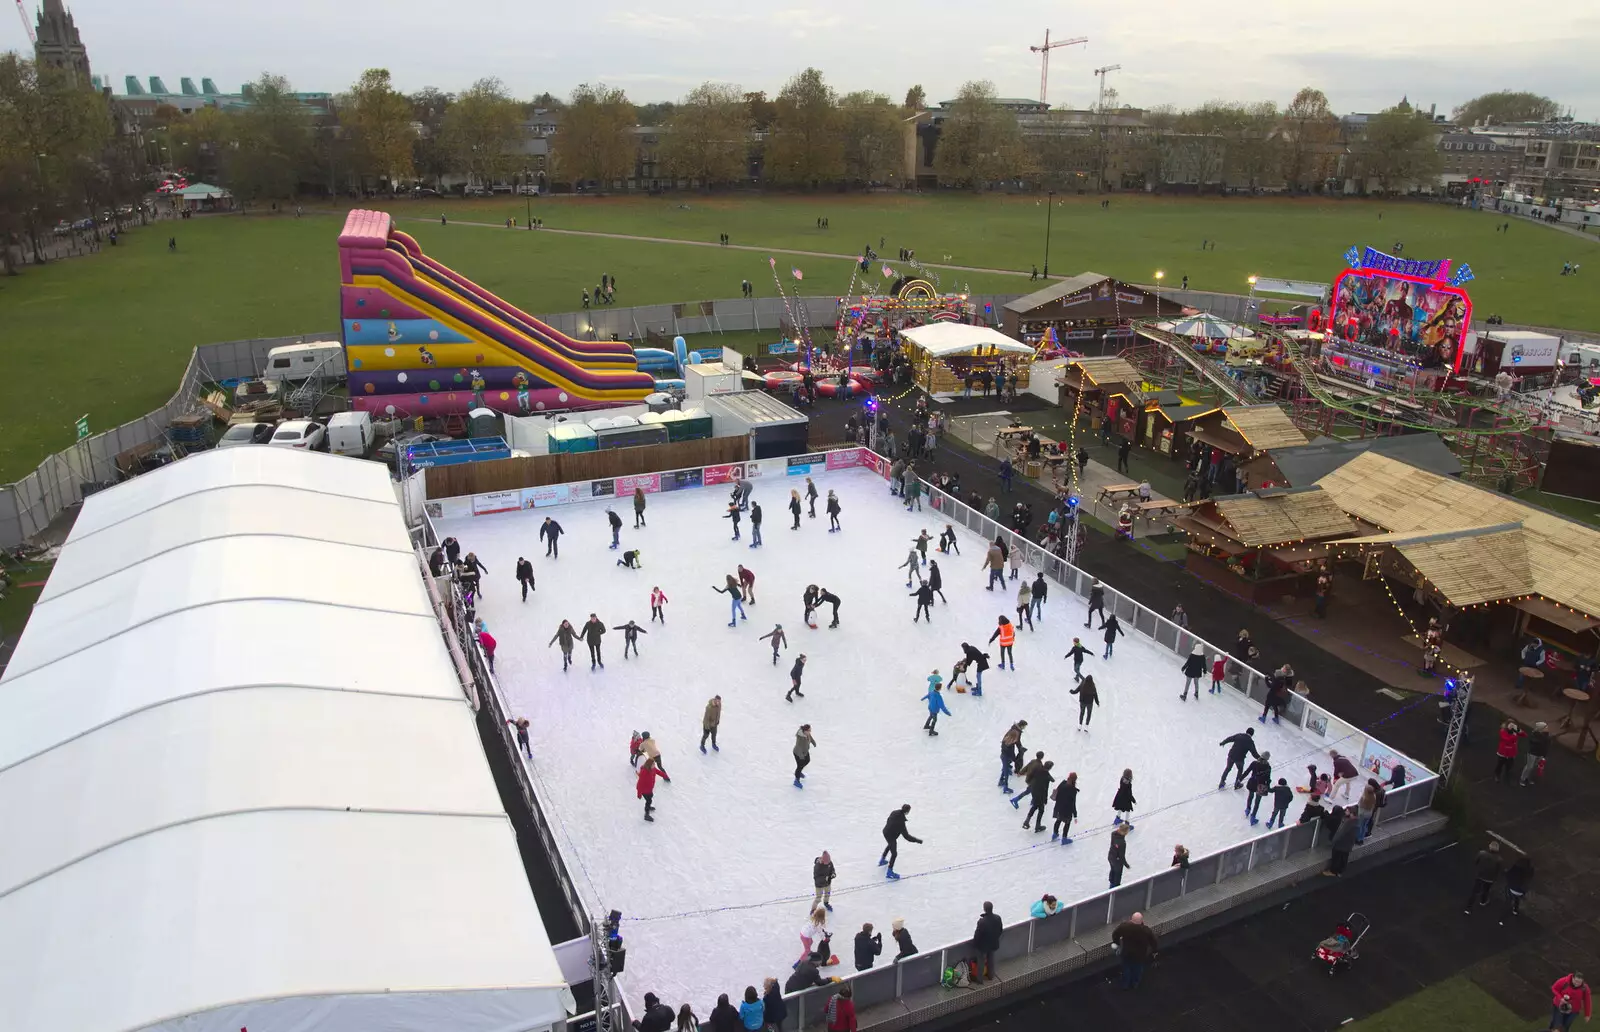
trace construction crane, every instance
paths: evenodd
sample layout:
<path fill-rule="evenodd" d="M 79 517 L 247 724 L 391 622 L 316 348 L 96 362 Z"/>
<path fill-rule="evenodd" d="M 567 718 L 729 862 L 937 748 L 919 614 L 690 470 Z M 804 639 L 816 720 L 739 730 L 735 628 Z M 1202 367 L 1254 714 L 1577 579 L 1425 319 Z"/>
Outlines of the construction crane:
<path fill-rule="evenodd" d="M 1047 29 L 1043 45 L 1030 46 L 1030 52 L 1041 53 L 1041 82 L 1040 101 L 1041 105 L 1047 104 L 1048 71 L 1050 51 L 1054 49 L 1088 42 L 1088 37 L 1080 37 L 1052 42 L 1050 38 L 1050 33 Z"/>
<path fill-rule="evenodd" d="M 37 45 L 37 39 L 32 25 L 29 19 L 22 0 L 16 0 L 16 5 L 25 28 L 26 32 L 31 44 Z"/>
<path fill-rule="evenodd" d="M 1121 69 L 1121 64 L 1114 64 L 1095 69 L 1093 74 L 1099 79 L 1099 86 L 1097 110 L 1104 112 L 1106 84 L 1106 74 Z"/>

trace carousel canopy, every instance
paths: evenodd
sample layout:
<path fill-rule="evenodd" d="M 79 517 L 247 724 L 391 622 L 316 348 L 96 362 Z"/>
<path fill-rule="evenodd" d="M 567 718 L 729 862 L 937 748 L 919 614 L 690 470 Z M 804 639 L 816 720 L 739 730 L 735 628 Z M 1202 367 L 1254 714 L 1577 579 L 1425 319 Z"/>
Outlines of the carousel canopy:
<path fill-rule="evenodd" d="M 1182 336 L 1212 338 L 1249 337 L 1255 335 L 1248 328 L 1221 318 L 1209 312 L 1203 312 L 1199 314 L 1157 324 L 1157 328 Z"/>
<path fill-rule="evenodd" d="M 1034 348 L 987 327 L 950 322 L 936 322 L 902 331 L 901 337 L 925 351 L 932 357 L 939 358 L 975 353 L 987 349 L 1002 353 L 1033 354 Z"/>

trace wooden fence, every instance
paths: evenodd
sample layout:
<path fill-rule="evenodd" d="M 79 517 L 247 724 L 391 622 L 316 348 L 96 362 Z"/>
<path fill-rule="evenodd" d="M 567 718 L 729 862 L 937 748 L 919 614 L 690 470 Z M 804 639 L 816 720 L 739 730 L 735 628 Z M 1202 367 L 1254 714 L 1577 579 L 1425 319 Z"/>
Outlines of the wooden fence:
<path fill-rule="evenodd" d="M 621 476 L 744 461 L 749 458 L 749 439 L 743 436 L 726 437 L 579 453 L 518 457 L 430 468 L 425 471 L 428 498 L 457 497 L 555 484 L 607 479 Z"/>

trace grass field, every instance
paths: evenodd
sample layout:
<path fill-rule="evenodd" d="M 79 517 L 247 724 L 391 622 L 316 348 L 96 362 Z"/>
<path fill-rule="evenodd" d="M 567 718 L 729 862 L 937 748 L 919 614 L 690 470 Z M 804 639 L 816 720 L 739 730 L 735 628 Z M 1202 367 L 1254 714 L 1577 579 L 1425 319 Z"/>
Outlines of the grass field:
<path fill-rule="evenodd" d="M 97 431 L 160 406 L 172 392 L 192 346 L 210 341 L 336 330 L 336 235 L 342 212 L 303 217 L 208 217 L 130 232 L 118 247 L 0 281 L 0 327 L 5 327 L 7 374 L 0 384 L 0 483 L 25 474 L 46 454 L 71 444 L 73 421 L 86 410 Z M 493 228 L 507 217 L 525 218 L 522 199 L 384 203 L 430 254 L 530 312 L 576 310 L 581 292 L 607 273 L 619 280 L 619 305 L 734 297 L 746 277 L 762 296 L 775 292 L 765 252 L 696 245 L 727 231 L 735 244 L 852 256 L 869 243 L 888 257 L 909 246 L 925 261 L 1022 272 L 942 272 L 942 284 L 986 292 L 1026 292 L 1030 265 L 1042 262 L 1045 208 L 1031 199 L 921 196 L 704 197 L 692 194 L 661 198 L 567 198 L 535 200 L 534 211 L 552 229 L 658 237 L 661 243 Z M 1350 244 L 1405 242 L 1407 254 L 1469 260 L 1479 276 L 1473 286 L 1480 313 L 1498 312 L 1511 321 L 1600 329 L 1600 294 L 1576 278 L 1555 275 L 1564 259 L 1581 259 L 1592 243 L 1521 222 L 1498 236 L 1488 215 L 1434 205 L 1206 199 L 1118 198 L 1103 212 L 1095 199 L 1073 197 L 1053 208 L 1051 267 L 1059 276 L 1089 269 L 1147 283 L 1162 268 L 1171 287 L 1187 274 L 1194 289 L 1242 291 L 1247 274 L 1330 280 Z M 849 259 L 778 255 L 779 271 L 801 267 L 803 293 L 840 293 L 851 280 Z M 180 250 L 169 255 L 164 240 L 176 232 Z M 1216 250 L 1200 251 L 1201 239 L 1217 240 Z M 831 230 L 814 228 L 820 215 L 829 217 Z M 452 224 L 437 224 L 442 209 Z"/>
<path fill-rule="evenodd" d="M 1367 1018 L 1342 1026 L 1341 1032 L 1520 1032 L 1536 1026 L 1537 1019 L 1520 1018 L 1465 976 L 1456 976 L 1421 991 Z"/>

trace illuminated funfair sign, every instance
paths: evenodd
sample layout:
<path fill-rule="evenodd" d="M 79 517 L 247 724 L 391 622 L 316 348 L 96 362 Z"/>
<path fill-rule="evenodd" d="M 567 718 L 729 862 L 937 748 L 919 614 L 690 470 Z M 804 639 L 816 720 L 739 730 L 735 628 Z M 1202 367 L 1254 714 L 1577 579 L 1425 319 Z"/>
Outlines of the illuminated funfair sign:
<path fill-rule="evenodd" d="M 1463 285 L 1475 278 L 1469 266 L 1464 264 L 1452 274 L 1450 260 L 1405 259 L 1369 248 L 1360 250 L 1352 246 L 1344 255 L 1349 267 L 1341 272 L 1331 287 L 1327 326 L 1328 341 L 1338 353 L 1328 356 L 1335 366 L 1362 378 L 1396 376 L 1399 365 L 1419 370 L 1459 371 L 1465 334 L 1471 325 L 1472 305 Z M 1363 359 L 1372 364 L 1363 369 Z"/>

